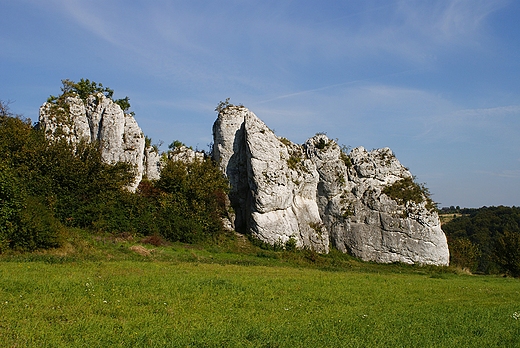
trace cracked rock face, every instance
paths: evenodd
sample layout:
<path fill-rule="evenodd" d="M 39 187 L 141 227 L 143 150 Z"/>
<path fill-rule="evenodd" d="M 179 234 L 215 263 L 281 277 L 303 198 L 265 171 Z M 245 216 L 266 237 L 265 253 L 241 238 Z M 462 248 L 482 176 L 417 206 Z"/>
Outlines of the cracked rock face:
<path fill-rule="evenodd" d="M 401 204 L 386 195 L 382 190 L 400 180 L 412 178 L 412 174 L 402 165 L 388 148 L 379 149 L 368 152 L 362 147 L 354 148 L 349 155 L 342 153 L 338 145 L 322 134 L 308 140 L 305 145 L 311 159 L 316 163 L 320 178 L 317 196 L 320 213 L 331 234 L 331 241 L 340 251 L 349 253 L 364 260 L 385 263 L 396 262 L 441 265 L 447 265 L 449 261 L 449 253 L 446 238 L 440 226 L 440 221 L 436 211 L 427 209 L 426 196 L 421 204 L 411 201 Z"/>
<path fill-rule="evenodd" d="M 348 154 L 344 153 L 335 141 L 329 139 L 323 134 L 316 135 L 302 145 L 295 144 L 286 139 L 277 137 L 265 124 L 246 108 L 232 106 L 221 111 L 213 127 L 214 141 L 213 156 L 231 183 L 230 202 L 236 213 L 235 226 L 237 231 L 251 234 L 262 241 L 273 245 L 286 243 L 290 238 L 294 238 L 299 248 L 311 248 L 319 252 L 328 253 L 330 243 L 343 252 L 347 252 L 364 260 L 385 263 L 396 262 L 441 265 L 447 265 L 449 261 L 448 245 L 436 211 L 427 209 L 427 200 L 417 203 L 410 201 L 400 203 L 383 193 L 385 188 L 400 180 L 412 177 L 411 173 L 401 165 L 390 149 L 386 148 L 368 152 L 363 147 L 356 148 Z"/>
<path fill-rule="evenodd" d="M 155 165 L 148 161 L 155 161 L 151 150 L 147 151 L 145 157 L 145 138 L 143 133 L 132 115 L 124 113 L 120 106 L 100 93 L 89 96 L 85 102 L 78 97 L 67 97 L 65 101 L 68 106 L 68 112 L 62 108 L 54 109 L 52 103 L 45 103 L 40 107 L 39 122 L 48 137 L 53 138 L 63 137 L 72 143 L 77 143 L 83 140 L 89 142 L 99 141 L 101 149 L 101 156 L 106 163 L 126 162 L 131 163 L 135 169 L 135 179 L 129 189 L 134 191 L 137 187 L 143 176 L 148 174 L 147 169 Z M 156 173 L 151 171 L 149 176 L 156 177 Z"/>
<path fill-rule="evenodd" d="M 287 141 L 283 142 L 261 121 L 250 111 L 242 107 L 229 107 L 222 111 L 214 125 L 214 141 L 213 156 L 231 183 L 230 202 L 236 213 L 235 226 L 237 231 L 251 234 L 263 242 L 273 245 L 285 245 L 292 237 L 296 242 L 296 246 L 302 248 L 311 248 L 319 252 L 328 252 L 328 233 L 321 219 L 315 197 L 318 181 L 318 174 L 315 167 L 311 161 L 305 160 L 293 164 L 291 158 L 304 156 L 301 147 Z"/>

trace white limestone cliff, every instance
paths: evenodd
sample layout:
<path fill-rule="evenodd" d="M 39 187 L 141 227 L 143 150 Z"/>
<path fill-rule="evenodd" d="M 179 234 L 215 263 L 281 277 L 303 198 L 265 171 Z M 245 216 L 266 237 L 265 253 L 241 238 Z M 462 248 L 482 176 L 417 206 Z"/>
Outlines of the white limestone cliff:
<path fill-rule="evenodd" d="M 228 107 L 220 113 L 214 127 L 214 145 L 213 156 L 230 181 L 231 189 L 230 200 L 236 214 L 235 227 L 238 231 L 249 233 L 265 243 L 285 245 L 290 239 L 295 239 L 297 247 L 303 248 L 307 247 L 325 253 L 329 251 L 328 233 L 322 222 L 314 195 L 318 182 L 318 174 L 314 165 L 309 161 L 303 161 L 290 168 L 290 156 L 302 156 L 301 147 L 291 144 L 285 144 L 261 121 L 250 111 L 242 107 Z"/>
<path fill-rule="evenodd" d="M 411 173 L 403 167 L 388 148 L 368 152 L 361 147 L 352 150 L 350 154 L 344 153 L 336 142 L 327 138 L 324 134 L 317 135 L 302 145 L 297 145 L 284 138 L 279 138 L 255 115 L 245 107 L 229 106 L 221 111 L 213 127 L 214 142 L 213 156 L 231 183 L 230 201 L 236 215 L 234 224 L 237 231 L 250 234 L 264 242 L 271 244 L 284 244 L 291 238 L 295 238 L 297 247 L 310 248 L 322 253 L 328 253 L 330 243 L 343 252 L 347 252 L 364 260 L 385 263 L 396 262 L 441 265 L 448 265 L 449 253 L 446 238 L 441 228 L 437 213 L 427 207 L 427 199 L 419 203 L 412 202 L 400 203 L 383 193 L 385 188 L 400 180 L 412 177 Z"/>
<path fill-rule="evenodd" d="M 150 158 L 150 152 L 145 159 L 145 137 L 132 114 L 125 114 L 120 106 L 101 93 L 89 96 L 85 102 L 78 97 L 70 96 L 64 100 L 68 110 L 51 103 L 45 103 L 40 107 L 39 118 L 39 124 L 49 138 L 57 138 L 62 137 L 72 143 L 76 143 L 80 141 L 99 142 L 103 160 L 108 163 L 127 162 L 133 165 L 135 169 L 135 179 L 128 189 L 134 191 L 143 177 L 143 175 L 154 176 L 154 173 L 147 174 L 146 158 Z"/>

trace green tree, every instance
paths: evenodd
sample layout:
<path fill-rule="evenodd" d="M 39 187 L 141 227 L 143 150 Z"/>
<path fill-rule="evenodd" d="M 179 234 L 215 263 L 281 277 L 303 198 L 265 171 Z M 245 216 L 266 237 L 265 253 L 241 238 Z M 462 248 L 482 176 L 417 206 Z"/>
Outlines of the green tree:
<path fill-rule="evenodd" d="M 159 206 L 159 215 L 156 220 L 161 226 L 160 230 L 164 237 L 171 240 L 179 240 L 185 242 L 193 242 L 216 237 L 223 233 L 222 218 L 226 213 L 226 194 L 229 189 L 229 184 L 215 164 L 209 158 L 201 161 L 186 162 L 169 160 L 161 172 L 161 178 L 157 181 L 156 186 L 161 192 L 158 200 Z"/>
<path fill-rule="evenodd" d="M 450 265 L 456 266 L 472 271 L 476 271 L 478 266 L 479 260 L 481 253 L 480 249 L 477 245 L 473 243 L 467 238 L 460 238 L 456 239 L 450 239 L 448 245 L 449 243 L 450 259 Z"/>
<path fill-rule="evenodd" d="M 22 250 L 31 250 L 52 247 L 59 245 L 62 232 L 61 225 L 54 215 L 51 205 L 47 204 L 48 199 L 52 200 L 52 195 L 36 194 L 33 186 L 35 182 L 43 181 L 40 175 L 34 175 L 39 169 L 38 158 L 45 154 L 45 148 L 48 144 L 40 133 L 32 128 L 30 120 L 24 120 L 21 116 L 12 114 L 6 104 L 0 101 L 0 253 L 8 248 Z M 45 184 L 40 183 L 44 188 Z"/>
<path fill-rule="evenodd" d="M 10 245 L 12 237 L 20 227 L 21 223 L 20 218 L 20 214 L 23 209 L 26 198 L 21 184 L 12 168 L 4 164 L 0 164 L 0 253 L 6 250 Z"/>
<path fill-rule="evenodd" d="M 507 273 L 515 277 L 520 277 L 520 233 L 516 232 L 510 232 L 506 230 L 497 237 L 495 244 L 495 260 L 500 267 Z"/>

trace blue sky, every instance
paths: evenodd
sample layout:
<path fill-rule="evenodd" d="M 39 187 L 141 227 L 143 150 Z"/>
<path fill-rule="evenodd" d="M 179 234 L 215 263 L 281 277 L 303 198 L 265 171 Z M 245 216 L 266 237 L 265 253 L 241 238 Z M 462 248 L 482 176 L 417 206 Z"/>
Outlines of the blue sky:
<path fill-rule="evenodd" d="M 51 94 L 59 94 L 62 79 L 78 80 L 84 77 L 115 89 L 115 98 L 129 97 L 139 125 L 154 142 L 164 141 L 163 149 L 175 139 L 204 150 L 212 139 L 211 128 L 216 116 L 214 110 L 219 101 L 231 98 L 231 102 L 245 105 L 280 135 L 300 144 L 318 132 L 325 132 L 341 144 L 369 148 L 390 147 L 402 163 L 427 186 L 440 206 L 475 207 L 497 205 L 520 205 L 520 20 L 520 1 L 508 0 L 372 1 L 368 0 L 340 1 L 266 1 L 226 0 L 220 1 L 0 0 L 0 99 L 12 101 L 11 110 L 36 121 L 39 107 Z"/>

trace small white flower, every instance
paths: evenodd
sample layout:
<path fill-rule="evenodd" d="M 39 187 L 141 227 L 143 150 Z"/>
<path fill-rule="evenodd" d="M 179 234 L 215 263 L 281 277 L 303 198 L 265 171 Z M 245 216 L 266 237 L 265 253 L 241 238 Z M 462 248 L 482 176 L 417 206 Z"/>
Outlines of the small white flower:
<path fill-rule="evenodd" d="M 520 319 L 520 313 L 518 312 L 514 312 L 512 316 L 513 319 L 518 320 Z"/>

